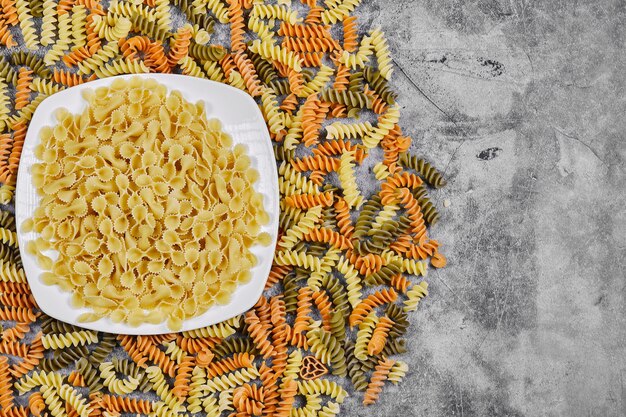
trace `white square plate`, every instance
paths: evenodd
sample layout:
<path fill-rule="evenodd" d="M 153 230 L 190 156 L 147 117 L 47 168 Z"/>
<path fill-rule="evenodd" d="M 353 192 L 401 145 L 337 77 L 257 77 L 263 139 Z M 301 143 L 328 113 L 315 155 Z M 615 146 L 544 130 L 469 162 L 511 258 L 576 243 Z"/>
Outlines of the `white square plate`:
<path fill-rule="evenodd" d="M 44 126 L 57 124 L 54 115 L 56 109 L 63 108 L 74 114 L 82 112 L 88 105 L 82 97 L 82 91 L 110 85 L 117 78 L 129 78 L 139 76 L 153 79 L 166 86 L 169 92 L 179 90 L 185 99 L 191 102 L 205 101 L 207 118 L 216 118 L 220 120 L 224 131 L 232 137 L 234 144 L 246 144 L 253 165 L 261 176 L 253 188 L 263 195 L 265 209 L 271 221 L 261 229 L 271 235 L 272 243 L 266 247 L 255 245 L 250 249 L 258 257 L 258 264 L 251 270 L 252 278 L 248 283 L 237 286 L 229 304 L 211 307 L 205 314 L 183 321 L 182 330 L 191 330 L 214 324 L 243 313 L 254 305 L 262 293 L 271 267 L 277 236 L 279 212 L 279 203 L 277 171 L 271 142 L 265 121 L 257 104 L 248 94 L 231 86 L 199 78 L 169 74 L 144 74 L 140 75 L 126 75 L 97 80 L 64 90 L 45 99 L 35 111 L 26 136 L 18 172 L 15 206 L 19 246 L 25 273 L 35 298 L 41 310 L 50 316 L 62 321 L 93 330 L 119 334 L 142 335 L 169 333 L 166 323 L 155 325 L 146 323 L 136 327 L 114 322 L 106 318 L 90 323 L 77 323 L 79 315 L 90 310 L 73 308 L 70 304 L 71 293 L 62 291 L 58 286 L 49 286 L 41 283 L 40 276 L 43 271 L 37 263 L 35 257 L 25 251 L 28 242 L 37 238 L 38 234 L 34 232 L 25 233 L 21 231 L 23 222 L 33 216 L 40 199 L 31 180 L 31 166 L 38 161 L 33 151 L 40 140 L 40 131 Z"/>

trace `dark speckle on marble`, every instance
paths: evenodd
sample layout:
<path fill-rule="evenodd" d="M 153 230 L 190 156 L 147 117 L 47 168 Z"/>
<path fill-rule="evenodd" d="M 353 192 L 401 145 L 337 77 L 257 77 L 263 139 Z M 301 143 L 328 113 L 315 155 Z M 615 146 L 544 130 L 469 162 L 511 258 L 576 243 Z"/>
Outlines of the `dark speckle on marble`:
<path fill-rule="evenodd" d="M 491 147 L 481 151 L 478 153 L 477 158 L 484 161 L 488 161 L 493 159 L 497 157 L 502 151 L 502 149 L 497 147 Z"/>

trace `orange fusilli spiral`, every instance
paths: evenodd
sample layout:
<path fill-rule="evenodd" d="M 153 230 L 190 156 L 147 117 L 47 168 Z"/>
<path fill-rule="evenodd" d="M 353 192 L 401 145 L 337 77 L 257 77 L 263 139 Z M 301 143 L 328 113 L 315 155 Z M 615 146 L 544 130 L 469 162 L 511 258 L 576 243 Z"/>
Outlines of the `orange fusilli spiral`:
<path fill-rule="evenodd" d="M 372 111 L 375 113 L 380 115 L 386 112 L 389 106 L 387 102 L 380 97 L 374 91 L 370 89 L 366 86 L 364 89 L 363 93 L 371 98 L 372 102 Z"/>
<path fill-rule="evenodd" d="M 302 67 L 317 67 L 321 66 L 322 60 L 325 55 L 323 52 L 296 52 L 297 57 L 302 61 Z"/>
<path fill-rule="evenodd" d="M 322 328 L 327 331 L 331 331 L 331 326 L 332 310 L 333 306 L 326 292 L 324 291 L 315 291 L 312 295 L 312 299 L 316 306 L 320 314 L 322 321 Z"/>
<path fill-rule="evenodd" d="M 302 236 L 305 241 L 327 243 L 336 248 L 342 250 L 349 249 L 353 249 L 353 244 L 349 239 L 338 232 L 327 228 L 315 228 L 306 234 Z"/>
<path fill-rule="evenodd" d="M 118 396 L 103 394 L 101 398 L 101 403 L 107 410 L 122 413 L 147 414 L 152 413 L 152 401 Z"/>
<path fill-rule="evenodd" d="M 298 208 L 303 209 L 319 206 L 327 207 L 332 205 L 334 196 L 332 191 L 316 194 L 294 194 L 285 198 L 285 203 L 289 206 Z"/>
<path fill-rule="evenodd" d="M 232 71 L 236 69 L 236 65 L 232 56 L 232 54 L 227 53 L 218 61 L 227 79 L 228 78 L 229 78 Z"/>
<path fill-rule="evenodd" d="M 304 20 L 304 23 L 308 25 L 320 24 L 321 22 L 321 15 L 324 10 L 324 8 L 320 6 L 315 6 L 311 7 L 307 15 Z"/>
<path fill-rule="evenodd" d="M 82 5 L 84 6 L 88 9 L 94 10 L 94 9 L 98 10 L 102 10 L 102 6 L 100 2 L 100 0 L 75 0 L 75 5 Z"/>
<path fill-rule="evenodd" d="M 240 413 L 251 416 L 260 416 L 264 408 L 263 400 L 264 402 L 264 388 L 246 383 L 246 384 L 236 388 L 233 393 L 232 403 L 236 410 Z"/>
<path fill-rule="evenodd" d="M 348 16 L 342 21 L 343 27 L 343 49 L 348 52 L 354 52 L 358 46 L 357 37 L 356 16 Z"/>
<path fill-rule="evenodd" d="M 8 293 L 17 294 L 28 295 L 32 296 L 30 288 L 28 284 L 24 283 L 8 282 L 0 281 L 0 293 Z"/>
<path fill-rule="evenodd" d="M 346 201 L 342 198 L 338 198 L 334 205 L 336 212 L 337 227 L 339 228 L 339 232 L 344 236 L 349 239 L 351 238 L 354 231 L 354 228 L 352 224 L 349 207 Z"/>
<path fill-rule="evenodd" d="M 271 268 L 269 275 L 268 281 L 266 285 L 268 288 L 281 281 L 294 267 L 288 265 L 282 266 L 277 265 L 273 264 Z"/>
<path fill-rule="evenodd" d="M 32 294 L 27 294 L 12 292 L 5 292 L 0 295 L 0 304 L 7 306 L 29 308 L 37 308 L 37 305 Z"/>
<path fill-rule="evenodd" d="M 368 405 L 374 404 L 379 398 L 383 386 L 388 374 L 395 363 L 395 361 L 387 358 L 388 359 L 381 360 L 375 368 L 370 381 L 365 392 L 363 404 Z"/>
<path fill-rule="evenodd" d="M 19 23 L 19 18 L 15 2 L 15 0 L 0 0 L 0 6 L 2 13 L 1 18 L 6 21 L 6 25 L 13 26 Z"/>
<path fill-rule="evenodd" d="M 11 153 L 13 142 L 10 133 L 0 134 L 0 177 L 4 177 L 9 175 L 9 167 L 8 160 Z"/>
<path fill-rule="evenodd" d="M 19 378 L 24 375 L 36 368 L 39 364 L 44 355 L 44 348 L 41 339 L 42 333 L 40 332 L 35 336 L 31 342 L 28 352 L 23 361 L 17 364 L 13 365 L 10 371 L 14 378 Z"/>
<path fill-rule="evenodd" d="M 29 395 L 28 404 L 30 411 L 33 415 L 37 417 L 41 416 L 41 412 L 45 409 L 45 405 L 44 400 L 42 395 L 39 391 L 35 391 Z"/>
<path fill-rule="evenodd" d="M 268 413 L 274 413 L 280 397 L 277 380 L 281 375 L 276 374 L 272 368 L 263 362 L 259 368 L 260 379 L 264 390 L 265 402 L 265 411 Z"/>
<path fill-rule="evenodd" d="M 17 45 L 9 29 L 9 23 L 4 19 L 0 19 L 0 45 L 5 45 L 7 48 L 11 48 Z"/>
<path fill-rule="evenodd" d="M 348 260 L 358 271 L 362 275 L 368 275 L 379 270 L 384 264 L 384 260 L 381 256 L 371 253 L 364 256 L 359 256 L 356 252 L 352 251 L 347 251 L 346 255 Z"/>
<path fill-rule="evenodd" d="M 333 89 L 339 91 L 343 91 L 347 89 L 349 85 L 350 68 L 349 68 L 341 63 L 337 64 L 337 69 L 333 85 Z"/>
<path fill-rule="evenodd" d="M 130 357 L 138 366 L 142 367 L 146 367 L 146 363 L 148 359 L 142 350 L 138 348 L 137 338 L 132 336 L 126 335 L 119 335 L 117 338 L 121 345 Z"/>
<path fill-rule="evenodd" d="M 318 145 L 313 151 L 314 155 L 320 155 L 333 156 L 340 155 L 346 152 L 352 152 L 356 163 L 361 163 L 367 154 L 367 150 L 362 145 L 354 145 L 348 141 L 343 139 L 333 139 Z"/>
<path fill-rule="evenodd" d="M 75 2 L 74 0 L 60 0 L 57 6 L 57 14 L 60 15 L 65 14 L 71 12 Z"/>
<path fill-rule="evenodd" d="M 405 172 L 392 175 L 390 175 L 382 185 L 380 195 L 382 204 L 387 205 L 396 199 L 395 189 L 402 187 L 406 187 L 414 189 L 424 184 L 420 177 L 414 174 Z"/>
<path fill-rule="evenodd" d="M 289 69 L 288 74 L 288 78 L 290 91 L 294 94 L 299 94 L 302 90 L 304 83 L 303 77 L 301 72 L 297 72 L 292 69 Z"/>
<path fill-rule="evenodd" d="M 172 68 L 177 65 L 180 60 L 186 56 L 187 56 L 192 35 L 192 29 L 188 26 L 182 26 L 176 33 L 170 45 L 170 50 L 167 56 L 167 60 L 170 68 Z"/>
<path fill-rule="evenodd" d="M 127 39 L 120 39 L 119 43 L 120 49 L 124 57 L 132 60 L 136 60 L 138 52 L 146 52 L 152 43 L 151 39 L 146 36 L 134 36 Z"/>
<path fill-rule="evenodd" d="M 310 156 L 292 160 L 291 163 L 293 167 L 302 172 L 307 171 L 321 171 L 325 173 L 333 172 L 338 170 L 340 165 L 340 160 L 336 158 L 333 158 L 322 155 L 318 155 L 314 156 Z"/>
<path fill-rule="evenodd" d="M 390 331 L 394 324 L 393 320 L 386 316 L 382 316 L 376 326 L 372 334 L 370 341 L 368 342 L 367 351 L 370 356 L 376 355 L 380 353 L 383 349 L 386 343 L 388 335 Z"/>
<path fill-rule="evenodd" d="M 411 284 L 410 280 L 401 274 L 398 274 L 393 276 L 390 280 L 390 285 L 395 289 L 401 293 L 406 293 L 408 289 L 408 288 Z"/>
<path fill-rule="evenodd" d="M 275 352 L 271 342 L 269 339 L 269 328 L 263 325 L 254 311 L 250 310 L 245 315 L 245 321 L 251 338 L 261 354 L 265 358 L 269 357 Z"/>
<path fill-rule="evenodd" d="M 18 307 L 2 307 L 0 310 L 0 320 L 11 320 L 21 322 L 26 322 L 30 323 L 36 320 L 36 316 L 32 309 L 28 308 Z"/>
<path fill-rule="evenodd" d="M 261 84 L 259 80 L 254 66 L 248 57 L 243 51 L 240 50 L 232 56 L 232 58 L 240 73 L 241 74 L 249 94 L 254 97 L 261 95 Z"/>
<path fill-rule="evenodd" d="M 368 314 L 375 308 L 387 303 L 395 302 L 397 298 L 397 294 L 393 288 L 380 290 L 370 295 L 361 301 L 353 310 L 349 317 L 349 322 L 350 326 L 355 326 L 361 323 Z"/>
<path fill-rule="evenodd" d="M 262 295 L 257 302 L 253 307 L 260 321 L 264 325 L 271 325 L 271 311 L 269 303 L 266 297 Z"/>
<path fill-rule="evenodd" d="M 228 13 L 230 21 L 231 49 L 233 51 L 237 51 L 245 49 L 244 40 L 245 30 L 245 26 L 242 7 L 240 0 L 228 0 L 229 7 L 228 9 Z"/>
<path fill-rule="evenodd" d="M 196 365 L 202 368 L 208 368 L 215 356 L 211 351 L 209 348 L 205 348 L 197 353 L 196 358 Z"/>
<path fill-rule="evenodd" d="M 15 103 L 15 108 L 18 110 L 23 108 L 29 103 L 31 91 L 30 87 L 33 77 L 32 78 L 33 71 L 25 67 L 20 67 L 19 69 L 17 82 L 16 86 Z"/>
<path fill-rule="evenodd" d="M 159 41 L 156 41 L 151 43 L 151 44 L 145 52 L 145 58 L 144 62 L 151 70 L 151 72 L 163 73 L 167 73 L 171 72 L 165 52 L 163 46 Z"/>
<path fill-rule="evenodd" d="M 20 158 L 25 139 L 28 126 L 25 121 L 21 121 L 14 126 L 13 145 L 9 158 L 8 163 L 9 167 L 9 171 L 12 176 L 17 174 Z"/>
<path fill-rule="evenodd" d="M 306 331 L 310 323 L 310 319 L 309 315 L 311 310 L 312 304 L 312 295 L 313 291 L 308 287 L 304 287 L 299 289 L 297 298 L 297 302 L 296 317 L 293 326 L 292 337 L 292 341 L 294 335 L 302 333 L 304 331 Z"/>
<path fill-rule="evenodd" d="M 329 31 L 329 27 L 327 26 L 312 24 L 291 24 L 287 22 L 281 22 L 278 32 L 279 36 L 295 37 L 300 38 L 312 38 L 333 39 Z"/>
<path fill-rule="evenodd" d="M 73 67 L 84 60 L 92 56 L 93 54 L 86 46 L 82 46 L 67 54 L 62 57 L 63 62 L 69 67 Z M 77 74 L 72 74 L 75 75 Z"/>
<path fill-rule="evenodd" d="M 280 398 L 279 403 L 274 414 L 275 417 L 289 417 L 291 410 L 295 401 L 295 397 L 298 391 L 297 384 L 293 379 L 289 378 L 284 381 L 284 385 L 280 391 Z"/>
<path fill-rule="evenodd" d="M 295 94 L 291 93 L 292 94 L 287 95 L 280 105 L 279 108 L 286 113 L 291 115 L 296 108 L 298 104 L 298 100 Z"/>
<path fill-rule="evenodd" d="M 208 348 L 211 349 L 218 343 L 220 339 L 208 337 L 198 338 L 185 337 L 181 335 L 176 335 L 176 341 L 177 345 L 184 351 L 192 355 L 197 353 L 203 351 Z"/>
<path fill-rule="evenodd" d="M 142 352 L 163 371 L 163 373 L 171 377 L 175 376 L 175 367 L 176 363 L 169 358 L 163 351 L 159 349 L 149 337 L 141 336 L 137 336 L 137 347 Z"/>
<path fill-rule="evenodd" d="M 8 357 L 4 356 L 0 356 L 0 408 L 4 413 L 4 411 L 13 407 L 13 395 L 12 390 L 13 382 L 10 375 L 9 370 L 9 366 Z"/>
<path fill-rule="evenodd" d="M 70 384 L 74 386 L 80 387 L 84 387 L 85 386 L 85 382 L 83 377 L 80 373 L 76 371 L 72 371 L 67 377 L 67 382 Z"/>
<path fill-rule="evenodd" d="M 25 344 L 15 341 L 2 340 L 0 343 L 0 353 L 2 353 L 20 357 L 22 358 L 26 358 L 28 354 L 29 349 L 29 345 Z"/>
<path fill-rule="evenodd" d="M 195 360 L 193 356 L 189 355 L 185 355 L 182 359 L 178 365 L 176 369 L 176 373 L 174 382 L 172 392 L 179 400 L 184 400 L 189 393 L 190 387 L 189 385 L 192 371 L 195 364 Z"/>
<path fill-rule="evenodd" d="M 26 323 L 22 323 L 18 322 L 14 327 L 6 329 L 1 333 L 2 340 L 10 341 L 14 341 L 21 340 L 24 336 L 24 335 L 30 331 L 30 326 Z"/>

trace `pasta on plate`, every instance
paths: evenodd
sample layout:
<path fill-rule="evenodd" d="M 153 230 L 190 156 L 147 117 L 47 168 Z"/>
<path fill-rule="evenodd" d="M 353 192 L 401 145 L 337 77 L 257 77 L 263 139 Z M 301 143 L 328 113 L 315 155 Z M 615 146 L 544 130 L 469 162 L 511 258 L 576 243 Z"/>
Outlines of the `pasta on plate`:
<path fill-rule="evenodd" d="M 188 103 L 177 90 L 170 93 L 154 79 L 135 78 L 115 80 L 111 85 L 83 93 L 88 106 L 80 115 L 61 110 L 56 114 L 57 124 L 42 129 L 35 156 L 42 162 L 32 165 L 32 179 L 42 199 L 33 217 L 24 226 L 40 234 L 37 239 L 28 243 L 27 248 L 46 272 L 41 275 L 43 282 L 72 292 L 72 306 L 90 309 L 79 317 L 82 322 L 94 321 L 104 317 L 134 325 L 166 322 L 171 330 L 179 330 L 185 319 L 204 313 L 212 304 L 226 304 L 237 286 L 248 281 L 256 259 L 250 248 L 256 244 L 269 245 L 270 236 L 259 229 L 270 220 L 263 206 L 263 197 L 252 188 L 258 176 L 243 145 L 232 146 L 231 138 L 222 131 L 219 120 L 207 120 L 203 103 Z M 47 256 L 51 249 L 57 258 Z"/>

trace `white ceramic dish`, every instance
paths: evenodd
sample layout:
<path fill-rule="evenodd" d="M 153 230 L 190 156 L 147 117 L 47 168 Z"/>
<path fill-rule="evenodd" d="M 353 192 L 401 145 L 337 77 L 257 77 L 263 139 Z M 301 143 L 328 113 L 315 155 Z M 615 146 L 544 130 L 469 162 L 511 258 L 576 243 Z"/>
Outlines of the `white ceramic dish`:
<path fill-rule="evenodd" d="M 267 128 L 259 108 L 249 95 L 231 86 L 203 79 L 179 75 L 163 74 L 146 74 L 138 76 L 154 79 L 167 87 L 168 91 L 179 90 L 186 100 L 193 102 L 201 100 L 205 102 L 207 117 L 220 119 L 225 132 L 231 135 L 233 142 L 247 145 L 252 164 L 260 172 L 260 178 L 254 188 L 263 195 L 265 208 L 269 215 L 270 223 L 262 228 L 272 236 L 272 244 L 266 247 L 256 245 L 251 249 L 260 262 L 251 270 L 252 278 L 249 283 L 237 287 L 229 304 L 221 306 L 213 306 L 204 314 L 183 322 L 182 330 L 190 330 L 214 324 L 243 313 L 254 305 L 261 295 L 271 267 L 278 230 L 279 204 L 277 172 L 272 146 Z M 143 335 L 166 333 L 170 332 L 165 323 L 157 325 L 147 324 L 134 327 L 104 319 L 89 323 L 78 323 L 77 316 L 89 310 L 72 308 L 70 304 L 70 293 L 61 291 L 59 287 L 44 285 L 39 278 L 43 271 L 36 262 L 35 257 L 27 253 L 25 249 L 28 242 L 37 238 L 36 232 L 25 233 L 21 232 L 23 222 L 32 216 L 39 203 L 39 198 L 31 180 L 31 166 L 38 161 L 34 155 L 34 148 L 40 141 L 39 136 L 41 128 L 55 123 L 53 116 L 57 109 L 64 108 L 76 114 L 84 110 L 86 103 L 82 98 L 81 91 L 109 85 L 117 78 L 130 78 L 138 75 L 124 75 L 94 81 L 70 88 L 53 95 L 43 101 L 34 114 L 26 136 L 18 173 L 15 206 L 19 245 L 25 272 L 34 296 L 42 311 L 59 320 L 93 330 L 122 334 Z"/>

